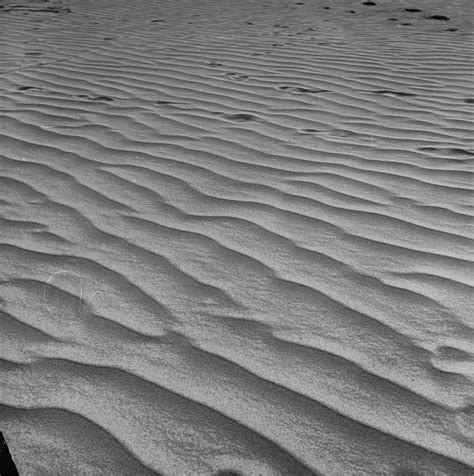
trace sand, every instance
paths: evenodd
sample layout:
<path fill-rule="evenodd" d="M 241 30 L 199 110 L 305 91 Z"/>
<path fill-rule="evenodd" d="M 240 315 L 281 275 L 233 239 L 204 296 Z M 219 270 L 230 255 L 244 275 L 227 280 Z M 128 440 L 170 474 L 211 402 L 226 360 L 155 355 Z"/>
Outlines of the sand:
<path fill-rule="evenodd" d="M 397 475 L 474 475 L 474 371 L 472 169 L 474 150 L 473 8 L 470 1 L 404 0 L 208 1 L 97 0 L 11 1 L 0 4 L 0 304 L 0 426 L 20 475 Z"/>

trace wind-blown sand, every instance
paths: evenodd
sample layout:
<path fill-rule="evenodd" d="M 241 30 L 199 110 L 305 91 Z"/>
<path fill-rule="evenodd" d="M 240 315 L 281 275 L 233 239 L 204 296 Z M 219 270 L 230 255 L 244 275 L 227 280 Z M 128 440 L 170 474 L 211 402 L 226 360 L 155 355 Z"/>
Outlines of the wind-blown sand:
<path fill-rule="evenodd" d="M 329 1 L 190 1 L 113 0 L 15 3 L 11 0 L 0 9 L 0 151 L 1 261 L 0 426 L 21 475 L 232 475 L 302 474 L 353 475 L 473 475 L 474 359 L 472 209 L 474 68 L 471 1 Z"/>

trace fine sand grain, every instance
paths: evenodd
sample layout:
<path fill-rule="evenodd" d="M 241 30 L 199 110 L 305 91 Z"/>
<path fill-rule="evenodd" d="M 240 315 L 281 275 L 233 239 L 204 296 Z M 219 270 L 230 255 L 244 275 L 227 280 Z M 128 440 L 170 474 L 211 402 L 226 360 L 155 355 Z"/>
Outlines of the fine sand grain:
<path fill-rule="evenodd" d="M 474 145 L 473 8 L 470 0 L 346 0 L 163 0 L 0 0 L 0 428 L 21 475 L 151 475 L 474 475 L 473 180 Z"/>

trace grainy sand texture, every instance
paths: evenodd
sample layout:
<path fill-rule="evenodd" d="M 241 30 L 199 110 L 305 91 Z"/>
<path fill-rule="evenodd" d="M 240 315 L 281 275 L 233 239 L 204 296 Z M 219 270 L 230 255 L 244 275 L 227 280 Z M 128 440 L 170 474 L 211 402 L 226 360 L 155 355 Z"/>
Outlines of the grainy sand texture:
<path fill-rule="evenodd" d="M 474 475 L 474 381 L 473 260 L 474 64 L 473 5 L 470 0 L 258 0 L 0 0 L 0 428 L 20 475 L 228 475 L 364 475 Z"/>

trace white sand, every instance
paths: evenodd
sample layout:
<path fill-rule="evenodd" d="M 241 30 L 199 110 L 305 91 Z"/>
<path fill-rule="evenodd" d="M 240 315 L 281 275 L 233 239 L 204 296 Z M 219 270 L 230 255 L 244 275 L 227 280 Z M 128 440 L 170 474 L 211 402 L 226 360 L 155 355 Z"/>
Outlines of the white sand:
<path fill-rule="evenodd" d="M 470 1 L 376 0 L 373 6 L 352 0 L 126 1 L 98 0 L 45 3 L 10 0 L 0 12 L 0 304 L 0 425 L 21 475 L 267 475 L 473 475 L 474 373 L 472 170 L 474 154 L 473 8 Z"/>

